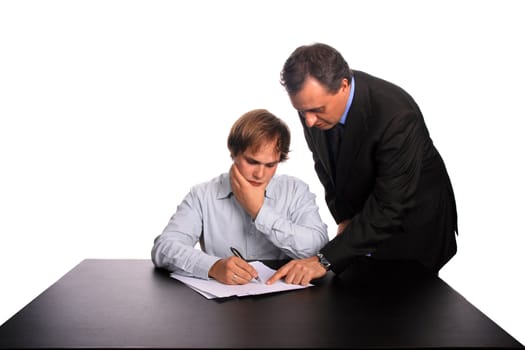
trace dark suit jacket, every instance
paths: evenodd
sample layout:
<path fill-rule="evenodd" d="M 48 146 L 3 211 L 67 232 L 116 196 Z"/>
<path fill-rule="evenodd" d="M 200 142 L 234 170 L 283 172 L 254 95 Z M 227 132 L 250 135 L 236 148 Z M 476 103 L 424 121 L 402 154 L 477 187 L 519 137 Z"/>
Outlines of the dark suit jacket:
<path fill-rule="evenodd" d="M 454 194 L 445 165 L 430 137 L 421 112 L 414 99 L 398 86 L 359 71 L 354 71 L 355 87 L 354 99 L 348 114 L 334 174 L 332 170 L 327 144 L 326 132 L 315 128 L 308 128 L 301 117 L 307 143 L 312 153 L 317 174 L 324 187 L 327 205 L 337 223 L 350 218 L 351 223 L 342 234 L 336 236 L 320 251 L 327 257 L 336 273 L 343 270 L 356 258 L 371 253 L 373 259 L 402 260 L 418 260 L 436 273 L 456 252 L 457 215 Z"/>

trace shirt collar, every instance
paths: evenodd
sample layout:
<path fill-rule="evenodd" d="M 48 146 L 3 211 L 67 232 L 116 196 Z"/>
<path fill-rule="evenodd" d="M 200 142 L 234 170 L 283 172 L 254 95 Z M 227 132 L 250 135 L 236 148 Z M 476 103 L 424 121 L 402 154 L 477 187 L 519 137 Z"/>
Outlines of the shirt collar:
<path fill-rule="evenodd" d="M 354 77 L 352 77 L 351 84 L 351 88 L 349 98 L 348 98 L 344 113 L 340 119 L 339 123 L 343 124 L 343 126 L 346 122 L 347 115 L 352 103 L 354 97 L 355 89 L 355 81 Z"/>
<path fill-rule="evenodd" d="M 217 192 L 217 199 L 225 199 L 229 197 L 232 193 L 230 178 L 229 173 L 225 173 L 220 176 Z"/>

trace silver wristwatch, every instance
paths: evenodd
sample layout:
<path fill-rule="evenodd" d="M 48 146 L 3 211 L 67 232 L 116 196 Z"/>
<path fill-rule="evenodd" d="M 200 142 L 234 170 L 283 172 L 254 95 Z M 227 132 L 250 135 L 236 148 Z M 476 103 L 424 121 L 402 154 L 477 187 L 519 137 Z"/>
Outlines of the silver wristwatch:
<path fill-rule="evenodd" d="M 330 270 L 331 264 L 322 253 L 319 253 L 315 256 L 317 256 L 319 260 L 319 262 L 327 271 Z"/>

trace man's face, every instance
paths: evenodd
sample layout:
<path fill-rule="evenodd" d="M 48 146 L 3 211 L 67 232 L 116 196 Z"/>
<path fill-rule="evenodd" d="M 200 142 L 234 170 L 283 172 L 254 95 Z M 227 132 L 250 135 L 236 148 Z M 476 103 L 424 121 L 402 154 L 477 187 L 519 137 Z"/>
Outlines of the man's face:
<path fill-rule="evenodd" d="M 344 112 L 349 95 L 350 89 L 347 79 L 343 79 L 341 86 L 338 91 L 334 94 L 329 93 L 326 88 L 314 78 L 308 77 L 305 81 L 302 89 L 294 96 L 290 96 L 291 103 L 305 121 L 308 127 L 315 127 L 324 130 L 330 129 L 338 123 Z"/>
<path fill-rule="evenodd" d="M 260 148 L 255 152 L 253 148 L 249 148 L 244 152 L 233 157 L 233 160 L 242 176 L 253 186 L 266 186 L 276 172 L 280 157 L 280 152 L 277 152 L 276 141 L 262 143 Z"/>

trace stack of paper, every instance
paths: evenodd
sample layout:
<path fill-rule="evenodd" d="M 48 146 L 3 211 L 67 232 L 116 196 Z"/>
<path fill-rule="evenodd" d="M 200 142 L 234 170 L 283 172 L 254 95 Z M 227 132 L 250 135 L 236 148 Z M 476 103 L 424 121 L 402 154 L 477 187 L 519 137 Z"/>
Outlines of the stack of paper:
<path fill-rule="evenodd" d="M 285 283 L 281 280 L 277 281 L 271 285 L 264 284 L 276 271 L 268 267 L 258 260 L 250 263 L 258 272 L 260 278 L 263 283 L 260 283 L 254 280 L 244 285 L 229 285 L 223 284 L 213 279 L 207 280 L 180 275 L 172 272 L 171 277 L 184 283 L 207 298 L 209 299 L 216 298 L 221 298 L 233 296 L 242 296 L 253 295 L 277 292 L 304 288 L 313 286 L 311 283 L 306 286 Z"/>

